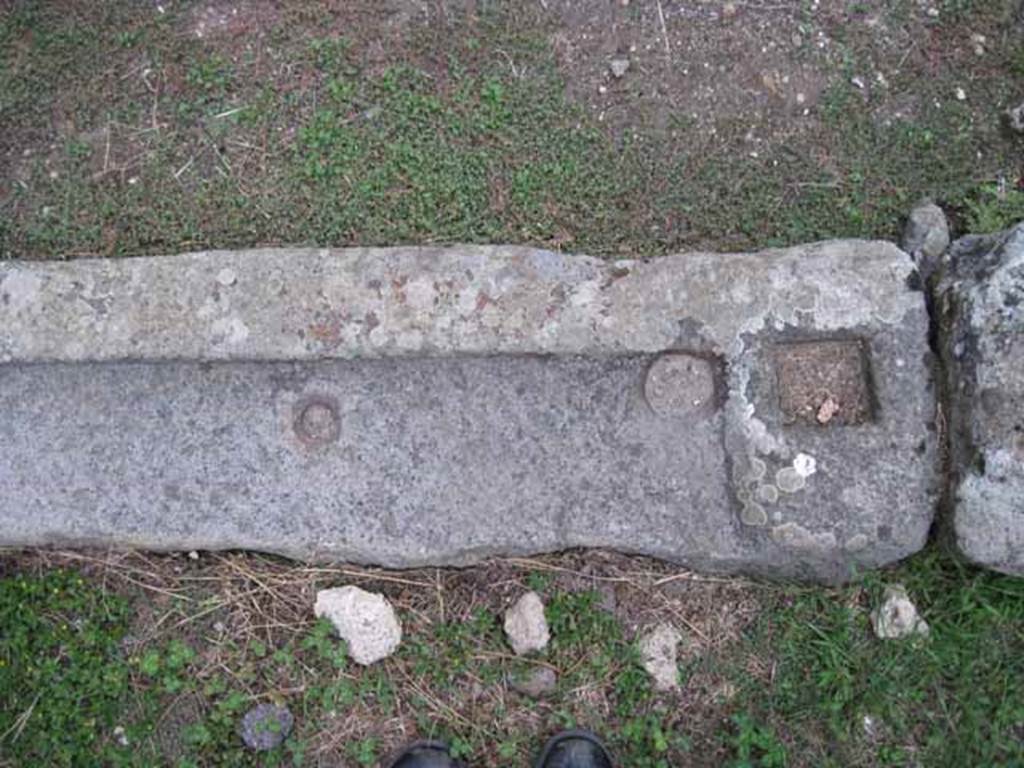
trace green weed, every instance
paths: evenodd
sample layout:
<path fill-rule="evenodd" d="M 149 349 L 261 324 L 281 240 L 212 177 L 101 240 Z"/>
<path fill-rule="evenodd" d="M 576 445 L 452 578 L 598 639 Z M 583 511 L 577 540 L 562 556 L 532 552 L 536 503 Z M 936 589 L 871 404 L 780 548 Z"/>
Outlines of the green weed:
<path fill-rule="evenodd" d="M 1024 190 L 1015 189 L 1001 190 L 995 185 L 983 185 L 975 195 L 965 199 L 967 227 L 968 231 L 975 233 L 991 233 L 1005 229 L 1024 220 Z"/>
<path fill-rule="evenodd" d="M 72 572 L 54 571 L 38 577 L 14 576 L 0 581 L 0 754 L 19 765 L 69 766 L 90 764 L 129 765 L 140 764 L 110 736 L 118 725 L 125 729 L 130 739 L 138 734 L 122 708 L 131 690 L 131 673 L 120 645 L 131 617 L 131 604 L 122 597 L 107 595 Z"/>
<path fill-rule="evenodd" d="M 777 678 L 770 691 L 756 685 L 749 691 L 756 704 L 749 713 L 788 735 L 802 754 L 817 755 L 817 765 L 857 765 L 869 754 L 889 765 L 897 755 L 914 753 L 923 765 L 1009 765 L 1024 758 L 1020 732 L 1024 709 L 1024 581 L 959 566 L 931 553 L 920 556 L 891 577 L 872 576 L 864 586 L 828 593 L 816 589 L 789 593 L 774 610 L 768 612 L 755 644 L 770 651 L 777 664 Z M 931 626 L 931 635 L 924 641 L 880 641 L 871 632 L 867 608 L 878 601 L 885 578 L 902 578 Z"/>

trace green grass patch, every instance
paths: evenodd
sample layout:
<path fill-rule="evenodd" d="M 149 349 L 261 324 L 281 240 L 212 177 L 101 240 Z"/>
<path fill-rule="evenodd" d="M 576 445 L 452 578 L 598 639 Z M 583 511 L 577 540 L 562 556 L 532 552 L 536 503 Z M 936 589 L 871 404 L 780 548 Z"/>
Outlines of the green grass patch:
<path fill-rule="evenodd" d="M 860 586 L 837 591 L 798 590 L 788 593 L 765 617 L 754 642 L 777 660 L 777 676 L 772 686 L 749 685 L 750 721 L 772 728 L 791 744 L 790 753 L 816 756 L 811 764 L 825 766 L 882 765 L 1019 765 L 1024 758 L 1024 586 L 1022 580 L 960 566 L 927 552 L 893 574 L 873 574 Z M 885 641 L 873 637 L 868 610 L 879 601 L 884 582 L 901 578 L 932 629 L 928 638 Z"/>
<path fill-rule="evenodd" d="M 742 249 L 846 236 L 895 238 L 903 215 L 921 197 L 931 197 L 966 215 L 965 226 L 991 227 L 1020 215 L 1014 194 L 993 203 L 987 191 L 998 173 L 1016 173 L 1021 141 L 1002 133 L 994 115 L 1020 91 L 1019 49 L 1008 45 L 1004 58 L 971 76 L 969 101 L 952 98 L 964 78 L 962 66 L 944 62 L 925 79 L 912 67 L 887 86 L 858 89 L 849 80 L 889 53 L 859 28 L 835 30 L 840 57 L 824 97 L 801 132 L 750 151 L 748 119 L 721 115 L 712 138 L 703 123 L 670 114 L 667 129 L 651 127 L 639 117 L 632 129 L 611 133 L 589 108 L 568 99 L 569 85 L 540 22 L 525 24 L 512 4 L 489 4 L 470 20 L 454 14 L 443 40 L 427 29 L 407 33 L 385 63 L 370 59 L 372 43 L 358 32 L 342 38 L 329 26 L 330 16 L 307 10 L 271 29 L 256 50 L 239 51 L 229 38 L 203 40 L 183 32 L 193 23 L 191 6 L 169 6 L 164 14 L 120 1 L 68 14 L 40 3 L 23 3 L 0 20 L 0 117 L 13 150 L 0 189 L 0 257 L 116 256 L 262 244 L 331 245 L 474 242 L 515 242 L 603 255 L 648 256 L 689 248 Z M 991 12 L 977 3 L 943 10 L 975 26 L 991 24 Z M 890 114 L 893 102 L 912 106 Z"/>
<path fill-rule="evenodd" d="M 116 727 L 126 725 L 124 707 L 132 692 L 129 664 L 120 647 L 131 616 L 130 602 L 121 596 L 110 595 L 71 572 L 55 571 L 40 575 L 23 575 L 0 580 L 0 713 L 0 755 L 11 764 L 61 766 L 98 764 L 111 765 L 138 764 L 110 737 Z M 137 734 L 130 729 L 125 733 L 133 737 Z"/>
<path fill-rule="evenodd" d="M 995 184 L 981 186 L 975 195 L 965 199 L 967 226 L 970 232 L 981 234 L 1000 231 L 1024 220 L 1024 189 L 1001 189 Z"/>

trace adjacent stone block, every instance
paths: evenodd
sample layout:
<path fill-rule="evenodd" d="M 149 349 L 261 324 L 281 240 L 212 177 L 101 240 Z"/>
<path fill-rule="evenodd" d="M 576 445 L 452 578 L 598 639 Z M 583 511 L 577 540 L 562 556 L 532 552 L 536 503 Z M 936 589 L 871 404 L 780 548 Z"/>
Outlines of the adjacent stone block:
<path fill-rule="evenodd" d="M 936 438 L 927 315 L 910 258 L 888 242 L 837 241 L 753 254 L 684 254 L 646 261 L 607 261 L 523 248 L 483 247 L 220 252 L 128 260 L 0 264 L 0 544 L 114 544 L 179 549 L 244 547 L 315 559 L 341 559 L 399 567 L 473 562 L 487 556 L 597 546 L 655 555 L 702 569 L 833 580 L 904 557 L 924 545 L 937 493 Z"/>
<path fill-rule="evenodd" d="M 940 289 L 950 410 L 953 483 L 953 526 L 959 549 L 972 561 L 1011 574 L 1024 574 L 1024 223 L 999 235 L 966 237 L 954 243 L 949 254 L 949 264 Z"/>

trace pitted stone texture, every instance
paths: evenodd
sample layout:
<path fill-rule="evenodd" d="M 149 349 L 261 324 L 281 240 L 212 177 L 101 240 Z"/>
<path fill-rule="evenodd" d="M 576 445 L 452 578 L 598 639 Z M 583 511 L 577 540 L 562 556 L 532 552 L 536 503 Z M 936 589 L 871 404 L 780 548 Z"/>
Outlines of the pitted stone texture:
<path fill-rule="evenodd" d="M 926 541 L 936 489 L 934 411 L 923 295 L 908 287 L 915 268 L 904 253 L 888 243 L 840 241 L 754 254 L 686 254 L 654 260 L 612 262 L 520 248 L 393 249 L 342 251 L 264 251 L 98 262 L 0 264 L 0 440 L 0 544 L 81 543 L 176 549 L 252 548 L 312 559 L 341 559 L 399 567 L 473 562 L 496 553 L 517 554 L 595 545 L 663 557 L 698 568 L 834 581 L 911 554 Z M 782 344 L 840 340 L 863 348 L 872 417 L 852 425 L 830 412 L 828 387 L 810 388 L 816 422 L 791 424 L 783 412 L 773 353 Z M 668 389 L 651 386 L 660 365 L 682 360 L 693 377 L 672 375 Z"/>
<path fill-rule="evenodd" d="M 401 626 L 393 608 L 383 595 L 366 591 L 354 586 L 322 590 L 317 593 L 314 612 L 317 617 L 329 619 L 341 638 L 345 640 L 349 656 L 358 664 L 366 666 L 387 658 L 399 647 L 402 635 Z"/>
<path fill-rule="evenodd" d="M 950 250 L 949 269 L 941 284 L 940 299 L 946 325 L 945 350 L 951 406 L 950 423 L 954 465 L 954 528 L 958 547 L 971 561 L 1011 574 L 1024 575 L 1024 223 L 1000 235 L 967 237 L 957 241 Z"/>
<path fill-rule="evenodd" d="M 504 622 L 505 633 L 515 654 L 520 655 L 543 651 L 547 646 L 550 636 L 543 603 L 538 594 L 532 591 L 524 594 L 506 611 Z"/>

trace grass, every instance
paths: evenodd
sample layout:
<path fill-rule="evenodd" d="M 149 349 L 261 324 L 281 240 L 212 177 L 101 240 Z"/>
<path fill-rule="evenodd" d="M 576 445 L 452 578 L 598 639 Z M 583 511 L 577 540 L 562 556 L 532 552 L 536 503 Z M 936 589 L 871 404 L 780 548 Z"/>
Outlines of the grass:
<path fill-rule="evenodd" d="M 896 58 L 890 43 L 860 23 L 826 28 L 837 40 L 825 95 L 803 129 L 773 117 L 767 142 L 751 153 L 747 120 L 724 114 L 714 120 L 714 131 L 682 114 L 668 114 L 668 127 L 652 127 L 639 115 L 628 131 L 609 131 L 586 106 L 568 97 L 572 76 L 550 51 L 550 22 L 497 2 L 468 17 L 453 12 L 446 35 L 413 26 L 391 43 L 383 58 L 374 49 L 376 27 L 352 21 L 339 36 L 331 15 L 313 4 L 292 3 L 285 17 L 256 18 L 241 39 L 192 34 L 197 7 L 177 3 L 160 13 L 127 1 L 78 7 L 21 1 L 0 16 L 0 151 L 0 257 L 50 258 L 152 253 L 261 244 L 358 245 L 439 242 L 518 242 L 605 255 L 652 255 L 694 247 L 749 248 L 842 236 L 897 237 L 901 216 L 920 197 L 938 198 L 966 227 L 1000 228 L 1021 214 L 1013 192 L 992 203 L 990 192 L 1003 176 L 1012 188 L 1020 172 L 1021 141 L 1002 130 L 997 115 L 1021 95 L 1020 48 L 991 34 L 992 57 L 975 61 L 954 48 L 964 27 L 991 31 L 1003 23 L 999 3 L 958 3 L 948 9 L 949 22 L 927 31 L 938 52 L 913 48 Z M 887 88 L 854 86 L 874 69 L 891 71 Z M 908 9 L 893 1 L 888 13 L 905 24 Z M 965 102 L 951 96 L 963 82 L 971 91 Z"/>
<path fill-rule="evenodd" d="M 82 578 L 71 572 L 57 570 L 38 577 L 19 576 L 5 579 L 0 587 L 0 621 L 5 629 L 0 644 L 0 719 L 4 762 L 14 759 L 20 765 L 81 765 L 91 761 L 114 765 L 124 764 L 118 750 L 102 736 L 115 728 L 130 687 L 130 667 L 122 660 L 119 647 L 130 613 L 129 601 L 86 584 Z"/>
<path fill-rule="evenodd" d="M 887 575 L 872 576 L 863 585 L 837 594 L 805 593 L 793 595 L 762 627 L 764 642 L 774 648 L 778 659 L 777 677 L 769 695 L 760 697 L 760 717 L 780 731 L 787 731 L 801 750 L 827 747 L 829 754 L 819 765 L 1019 765 L 1024 758 L 1024 691 L 1020 648 L 1024 638 L 1024 583 L 1017 579 L 971 570 L 949 563 L 933 552 L 914 559 L 900 574 L 931 624 L 928 640 L 884 643 L 875 640 L 869 629 L 868 608 L 878 602 Z"/>
<path fill-rule="evenodd" d="M 397 745 L 415 737 L 445 739 L 473 765 L 525 764 L 546 736 L 564 727 L 584 726 L 605 734 L 622 765 L 640 768 L 676 766 L 875 766 L 1020 765 L 1024 753 L 1024 582 L 959 566 L 931 550 L 894 569 L 841 589 L 800 588 L 696 577 L 647 560 L 594 553 L 492 563 L 463 571 L 386 572 L 299 566 L 252 555 L 204 555 L 196 563 L 180 557 L 27 553 L 6 558 L 0 583 L 0 765 L 374 765 Z M 313 620 L 311 606 L 316 587 L 353 582 L 386 592 L 398 608 L 406 633 L 397 655 L 368 669 L 353 665 L 327 623 Z M 522 660 L 509 653 L 500 628 L 501 610 L 526 588 L 542 589 L 553 640 L 543 655 Z M 870 630 L 868 615 L 886 583 L 899 579 L 905 583 L 932 629 L 927 640 L 879 641 Z M 680 693 L 657 693 L 640 665 L 635 642 L 644 628 L 667 620 L 686 636 L 679 654 Z M 237 730 L 245 711 L 264 700 L 289 706 L 297 726 L 281 748 L 259 756 L 244 749 Z M 539 664 L 557 672 L 556 691 L 538 700 L 516 693 L 510 683 Z"/>

